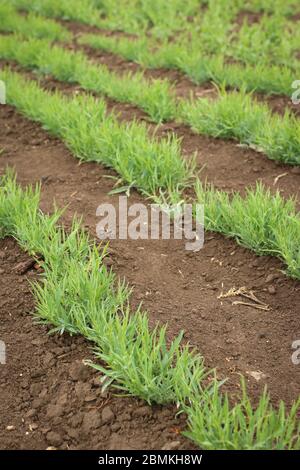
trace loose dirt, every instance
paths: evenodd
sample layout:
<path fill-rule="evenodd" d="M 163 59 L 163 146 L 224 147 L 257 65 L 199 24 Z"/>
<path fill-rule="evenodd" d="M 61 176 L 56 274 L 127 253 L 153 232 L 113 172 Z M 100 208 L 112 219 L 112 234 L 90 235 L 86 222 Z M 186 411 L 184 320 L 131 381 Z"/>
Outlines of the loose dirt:
<path fill-rule="evenodd" d="M 149 406 L 137 399 L 118 397 L 108 393 L 101 394 L 100 374 L 82 362 L 86 359 L 93 359 L 91 347 L 83 338 L 48 334 L 49 328 L 34 323 L 31 314 L 34 310 L 34 302 L 28 283 L 38 277 L 29 257 L 19 249 L 14 239 L 5 239 L 0 241 L 1 274 L 0 279 L 0 309 L 1 313 L 0 338 L 6 345 L 6 365 L 0 364 L 0 387 L 1 393 L 0 416 L 0 448 L 5 449 L 98 449 L 102 450 L 131 449 L 191 449 L 194 445 L 179 434 L 185 427 L 185 416 L 175 417 L 176 411 L 173 407 Z"/>

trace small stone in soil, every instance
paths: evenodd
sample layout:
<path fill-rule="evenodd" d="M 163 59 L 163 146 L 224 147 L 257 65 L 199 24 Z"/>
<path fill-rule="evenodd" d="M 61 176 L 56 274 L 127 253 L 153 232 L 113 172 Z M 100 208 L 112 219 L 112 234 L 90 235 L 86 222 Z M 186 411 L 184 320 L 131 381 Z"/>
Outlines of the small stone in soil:
<path fill-rule="evenodd" d="M 47 408 L 47 410 L 46 414 L 47 418 L 51 419 L 53 418 L 62 416 L 64 412 L 64 407 L 61 405 L 55 404 L 57 405 L 49 404 Z"/>
<path fill-rule="evenodd" d="M 90 371 L 90 369 L 85 365 L 81 362 L 75 362 L 71 367 L 69 371 L 69 374 L 72 380 L 77 381 L 83 381 L 87 379 L 89 375 Z"/>
<path fill-rule="evenodd" d="M 95 409 L 96 410 L 91 410 L 86 413 L 85 414 L 83 420 L 82 428 L 85 433 L 89 433 L 90 430 L 99 427 L 101 424 L 101 418 L 99 412 Z"/>
<path fill-rule="evenodd" d="M 174 450 L 178 449 L 180 445 L 180 441 L 172 441 L 170 442 L 165 444 L 162 448 L 162 450 Z"/>
<path fill-rule="evenodd" d="M 133 411 L 133 415 L 136 416 L 141 416 L 143 417 L 152 415 L 152 409 L 150 407 L 146 406 L 141 406 L 143 407 L 138 408 Z"/>
<path fill-rule="evenodd" d="M 101 418 L 102 416 L 102 422 L 103 424 L 107 424 L 111 423 L 114 419 L 114 417 L 115 417 L 113 412 L 109 406 L 107 406 L 103 408 Z"/>
<path fill-rule="evenodd" d="M 265 282 L 267 283 L 271 283 L 272 282 L 279 277 L 280 277 L 278 273 L 272 273 L 268 275 Z"/>
<path fill-rule="evenodd" d="M 51 431 L 47 433 L 46 438 L 48 443 L 53 446 L 56 447 L 60 446 L 62 442 L 62 439 L 59 433 L 52 431 Z"/>

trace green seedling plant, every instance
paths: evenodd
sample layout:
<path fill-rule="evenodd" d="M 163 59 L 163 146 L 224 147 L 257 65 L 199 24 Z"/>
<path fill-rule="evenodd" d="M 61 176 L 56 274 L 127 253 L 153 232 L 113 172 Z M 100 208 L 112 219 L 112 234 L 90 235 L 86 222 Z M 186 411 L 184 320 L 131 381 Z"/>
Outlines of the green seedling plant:
<path fill-rule="evenodd" d="M 276 14 L 276 10 L 272 15 L 268 14 L 263 15 L 259 22 L 252 24 L 245 21 L 239 31 L 234 34 L 227 54 L 232 57 L 245 63 L 256 65 L 258 62 L 266 65 L 273 64 L 283 65 L 292 68 L 295 61 L 294 53 L 297 51 L 300 39 L 299 34 L 299 29 L 296 22 L 290 21 L 288 22 L 283 14 Z"/>
<path fill-rule="evenodd" d="M 182 120 L 187 123 L 197 132 L 224 139 L 234 139 L 255 149 L 266 154 L 269 158 L 294 165 L 300 164 L 300 131 L 298 119 L 290 112 L 286 111 L 283 117 L 272 114 L 268 106 L 255 100 L 243 90 L 239 92 L 226 92 L 223 87 L 219 94 L 219 98 L 215 100 L 205 99 L 181 103 L 181 110 Z"/>
<path fill-rule="evenodd" d="M 205 44 L 204 38 L 200 40 L 198 32 L 188 30 L 188 33 L 181 33 L 172 43 L 164 39 L 158 41 L 147 36 L 140 36 L 135 39 L 123 37 L 110 37 L 90 34 L 81 36 L 78 41 L 82 44 L 87 44 L 95 48 L 104 49 L 140 63 L 144 66 L 158 68 L 162 67 L 179 69 L 189 76 L 196 82 L 200 84 L 208 80 L 231 87 L 240 88 L 244 87 L 248 91 L 256 90 L 263 93 L 276 94 L 283 94 L 290 96 L 292 83 L 299 70 L 299 66 L 293 55 L 285 60 L 281 65 L 267 64 L 256 57 L 251 61 L 246 61 L 244 65 L 237 63 L 228 63 L 225 58 L 232 55 L 238 59 L 234 52 L 234 42 L 230 41 L 228 45 L 224 37 L 213 51 L 213 55 L 207 55 L 209 43 L 199 51 L 199 44 Z M 14 13 L 13 23 L 15 30 L 26 36 L 40 36 L 39 28 L 25 20 L 29 27 L 23 28 L 24 18 Z M 220 32 L 220 23 L 224 22 L 224 13 L 222 9 L 218 12 L 213 5 L 211 13 L 207 12 L 207 24 L 216 21 Z M 289 35 L 289 39 L 285 40 L 284 44 L 289 44 L 292 50 L 297 49 L 298 40 L 297 31 L 294 33 L 289 26 L 284 24 L 285 29 Z M 267 58 L 269 49 L 263 48 L 260 40 L 258 40 L 258 54 L 262 54 Z M 288 55 L 283 51 L 284 46 L 277 46 L 280 55 Z M 245 45 L 245 57 L 249 56 L 249 47 Z M 254 25 L 263 35 L 263 26 Z M 231 10 L 228 16 L 229 20 L 233 14 Z M 203 24 L 202 35 L 206 32 Z M 2 25 L 5 31 L 5 20 Z M 282 23 L 282 17 L 277 17 Z M 223 44 L 225 50 L 220 50 Z M 217 37 L 213 32 L 212 37 Z M 270 21 L 268 15 L 266 21 Z M 62 28 L 58 24 L 56 28 Z M 237 44 L 243 44 L 242 40 Z M 64 28 L 63 34 L 67 33 Z M 46 30 L 44 35 L 48 36 Z"/>
<path fill-rule="evenodd" d="M 284 16 L 289 17 L 299 13 L 299 4 L 297 0 L 275 0 L 271 3 L 267 0 L 246 0 L 244 3 L 244 7 L 246 11 L 251 11 L 259 13 L 268 13 L 270 14 L 275 12 Z"/>
<path fill-rule="evenodd" d="M 82 89 L 137 106 L 156 123 L 173 119 L 190 125 L 196 132 L 224 139 L 234 139 L 280 162 L 300 165 L 300 128 L 297 118 L 288 111 L 282 116 L 272 114 L 267 106 L 256 101 L 253 92 L 291 96 L 291 84 L 298 76 L 300 69 L 297 57 L 299 33 L 293 17 L 300 13 L 299 0 L 169 0 L 123 0 L 1 0 L 0 4 L 1 32 L 19 34 L 0 38 L 0 58 L 15 61 L 39 75 L 50 75 L 63 82 L 78 83 Z M 141 304 L 135 311 L 130 307 L 131 289 L 104 262 L 108 247 L 97 243 L 83 230 L 81 220 L 74 218 L 70 228 L 65 229 L 61 220 L 63 210 L 55 208 L 50 216 L 40 210 L 40 186 L 21 188 L 10 170 L 0 180 L 0 238 L 11 237 L 43 267 L 43 273 L 31 285 L 36 302 L 35 321 L 51 326 L 50 334 L 83 335 L 93 346 L 94 360 L 88 362 L 99 372 L 104 388 L 109 387 L 122 395 L 135 396 L 151 404 L 176 404 L 178 411 L 187 414 L 188 428 L 185 434 L 203 450 L 300 450 L 299 398 L 288 410 L 282 401 L 274 408 L 266 389 L 253 406 L 242 377 L 240 397 L 231 398 L 224 392 L 215 372 L 207 370 L 202 356 L 186 343 L 183 331 L 175 338 L 169 338 L 167 327 L 158 324 L 150 328 L 147 314 Z M 150 136 L 146 124 L 120 122 L 115 113 L 107 113 L 104 99 L 82 94 L 72 97 L 45 91 L 37 83 L 9 70 L 1 70 L 0 77 L 6 84 L 7 102 L 33 121 L 40 123 L 47 132 L 61 139 L 74 155 L 82 161 L 95 161 L 115 170 L 122 185 L 114 191 L 137 189 L 157 202 L 184 203 L 186 188 L 190 187 L 195 168 L 193 161 L 182 157 L 179 138 L 172 136 L 162 139 Z M 295 199 L 287 199 L 260 184 L 246 190 L 245 196 L 219 190 L 197 179 L 193 191 L 196 201 L 205 205 L 205 229 L 225 234 L 261 256 L 272 255 L 282 260 L 288 275 L 300 280 L 300 219 Z M 100 34 L 82 34 L 78 43 L 114 53 L 147 67 L 179 70 L 199 84 L 211 81 L 220 87 L 219 97 L 215 101 L 204 99 L 176 102 L 173 86 L 166 80 L 147 81 L 142 73 L 119 76 L 104 66 L 95 65 L 81 52 L 71 52 L 57 45 L 51 46 L 49 41 L 69 41 L 72 37 L 65 27 L 40 15 L 130 33 L 107 36 Z M 258 20 L 250 25 L 246 16 L 241 25 L 239 17 L 247 12 L 262 13 Z"/>
<path fill-rule="evenodd" d="M 185 435 L 197 443 L 201 449 L 208 450 L 287 450 L 298 449 L 300 445 L 299 424 L 295 424 L 297 419 L 297 412 L 300 403 L 300 399 L 292 405 L 291 410 L 287 414 L 284 402 L 280 402 L 278 411 L 275 410 L 271 403 L 269 394 L 265 388 L 258 401 L 258 405 L 254 408 L 247 394 L 245 380 L 241 380 L 242 397 L 237 404 L 231 405 L 227 394 L 221 395 L 215 384 L 213 390 L 201 400 L 196 400 L 187 408 L 189 428 Z"/>
<path fill-rule="evenodd" d="M 166 403 L 184 401 L 188 398 L 186 393 L 198 393 L 202 379 L 207 373 L 203 364 L 203 359 L 190 349 L 188 345 L 182 345 L 182 333 L 167 346 L 166 328 L 157 326 L 150 332 L 146 314 L 139 309 L 135 312 L 130 311 L 129 302 L 130 289 L 122 282 L 117 280 L 115 274 L 106 268 L 103 260 L 106 255 L 106 248 L 97 246 L 81 228 L 78 220 L 74 219 L 70 231 L 67 235 L 58 223 L 62 211 L 56 211 L 50 216 L 43 214 L 39 209 L 40 187 L 21 189 L 17 184 L 13 174 L 9 172 L 1 179 L 0 196 L 0 209 L 1 237 L 10 236 L 14 237 L 26 251 L 42 260 L 41 264 L 44 270 L 41 282 L 35 282 L 32 286 L 37 302 L 36 317 L 40 322 L 53 324 L 52 332 L 68 332 L 72 334 L 81 334 L 94 343 L 97 357 L 106 363 L 106 369 L 98 366 L 113 383 L 130 395 L 134 395 L 144 399 L 149 403 Z"/>
<path fill-rule="evenodd" d="M 134 39 L 112 37 L 90 34 L 83 34 L 79 39 L 79 44 L 88 45 L 93 48 L 107 51 L 121 56 L 127 59 L 138 63 L 145 67 L 154 68 L 179 69 L 196 83 L 200 84 L 210 81 L 220 84 L 224 83 L 227 87 L 244 88 L 250 92 L 254 90 L 269 94 L 283 94 L 290 97 L 291 93 L 291 84 L 300 69 L 299 65 L 294 66 L 295 70 L 291 70 L 291 66 L 259 63 L 255 66 L 251 64 L 227 63 L 224 55 L 219 53 L 209 56 L 204 52 L 200 52 L 196 42 L 185 45 L 184 42 L 155 44 L 152 39 L 145 37 Z"/>
<path fill-rule="evenodd" d="M 100 13 L 94 6 L 94 2 L 91 0 L 71 0 L 73 1 L 65 0 L 9 0 L 10 4 L 17 9 L 29 12 L 33 12 L 52 18 L 60 18 L 66 20 L 71 20 L 81 22 L 86 24 L 95 25 L 99 24 Z M 8 0 L 4 0 L 5 3 Z"/>
<path fill-rule="evenodd" d="M 58 23 L 50 19 L 45 18 L 30 11 L 26 17 L 26 18 L 18 14 L 12 6 L 10 2 L 6 2 L 2 4 L 0 2 L 0 19 L 1 17 L 0 30 L 3 32 L 11 33 L 12 32 L 18 33 L 27 37 L 46 38 L 53 41 L 58 40 L 63 41 L 67 41 L 71 39 L 71 33 L 65 28 Z"/>
<path fill-rule="evenodd" d="M 254 4 L 249 5 L 249 11 L 262 11 L 265 15 L 260 23 L 248 26 L 245 21 L 240 30 L 234 28 L 239 11 L 245 11 L 245 2 L 238 0 L 221 0 L 204 2 L 205 10 L 195 15 L 195 9 L 200 9 L 195 0 L 188 1 L 173 0 L 167 4 L 161 0 L 156 0 L 154 4 L 146 2 L 126 2 L 120 6 L 120 2 L 109 0 L 99 3 L 95 0 L 87 0 L 83 2 L 75 0 L 71 3 L 67 1 L 13 0 L 13 6 L 53 17 L 74 20 L 103 28 L 107 28 L 137 33 L 137 38 L 93 35 L 83 35 L 80 41 L 93 47 L 108 50 L 139 62 L 148 67 L 178 68 L 198 83 L 209 80 L 235 87 L 246 87 L 248 91 L 256 89 L 265 93 L 280 93 L 290 96 L 290 85 L 299 71 L 299 66 L 294 52 L 298 49 L 299 35 L 294 23 L 286 19 L 297 12 L 297 5 L 290 3 L 284 4 L 279 0 L 272 8 L 273 18 L 270 20 L 270 8 L 261 6 L 256 8 Z M 233 58 L 237 63 L 228 62 L 227 58 Z M 274 30 L 283 31 L 275 36 Z M 269 56 L 274 58 L 270 63 Z M 169 14 L 163 13 L 167 9 Z"/>
<path fill-rule="evenodd" d="M 205 226 L 207 230 L 222 233 L 233 238 L 239 243 L 261 255 L 274 255 L 282 259 L 287 267 L 287 274 L 300 280 L 300 216 L 296 209 L 295 199 L 284 200 L 278 191 L 272 195 L 269 189 L 265 189 L 262 184 L 258 182 L 255 189 L 248 188 L 245 197 L 236 192 L 232 194 L 217 190 L 211 185 L 206 185 L 197 180 L 195 187 L 198 202 L 205 205 Z"/>

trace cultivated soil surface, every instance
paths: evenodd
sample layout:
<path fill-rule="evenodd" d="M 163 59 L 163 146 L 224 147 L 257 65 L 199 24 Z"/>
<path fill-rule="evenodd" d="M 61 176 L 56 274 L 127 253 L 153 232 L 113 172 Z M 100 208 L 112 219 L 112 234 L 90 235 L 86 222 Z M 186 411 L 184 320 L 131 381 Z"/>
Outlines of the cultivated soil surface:
<path fill-rule="evenodd" d="M 240 373 L 246 377 L 250 395 L 255 402 L 264 385 L 268 386 L 274 406 L 282 399 L 289 405 L 298 397 L 300 386 L 300 367 L 292 364 L 292 342 L 300 337 L 300 283 L 284 276 L 282 262 L 270 257 L 258 257 L 234 242 L 216 234 L 206 233 L 204 248 L 197 253 L 187 252 L 184 241 L 146 241 L 116 240 L 110 242 L 110 254 L 106 262 L 119 277 L 125 278 L 133 289 L 132 306 L 136 307 L 141 301 L 148 313 L 152 327 L 157 322 L 168 323 L 169 338 L 174 337 L 181 329 L 185 329 L 185 338 L 203 354 L 208 367 L 217 367 L 219 379 L 229 377 L 225 387 L 233 397 L 239 392 Z M 0 241 L 0 339 L 7 344 L 7 365 L 0 365 L 1 400 L 0 405 L 0 448 L 63 448 L 130 449 L 193 448 L 193 444 L 179 435 L 185 426 L 185 416 L 175 417 L 176 410 L 171 407 L 150 407 L 135 399 L 101 395 L 98 373 L 81 363 L 83 359 L 92 358 L 91 346 L 80 338 L 47 334 L 47 328 L 33 323 L 34 304 L 28 281 L 39 276 L 26 254 L 22 253 L 12 239 Z M 79 164 L 62 143 L 51 137 L 37 124 L 26 119 L 10 106 L 0 106 L 0 173 L 4 173 L 6 166 L 14 166 L 21 185 L 42 182 L 42 211 L 51 212 L 54 200 L 59 207 L 68 205 L 62 219 L 67 228 L 75 213 L 83 217 L 83 223 L 94 237 L 97 222 L 96 211 L 99 204 L 107 202 L 118 205 L 118 196 L 107 195 L 114 185 L 114 173 L 93 162 Z M 261 181 L 273 191 L 279 189 L 284 197 L 299 194 L 300 169 L 272 162 L 263 155 L 229 142 L 196 135 L 187 127 L 169 122 L 157 130 L 158 137 L 174 130 L 182 139 L 182 149 L 187 158 L 195 151 L 199 168 L 203 167 L 201 175 L 221 189 L 244 191 L 245 187 Z M 247 301 L 242 298 L 219 299 L 221 293 L 242 286 L 254 290 L 256 297 L 270 307 L 268 311 L 258 310 L 255 306 L 233 305 L 234 300 Z M 146 121 L 152 133 L 154 127 L 141 112 L 132 106 L 116 104 L 109 99 L 107 108 L 118 110 L 121 120 L 130 120 L 135 116 Z M 65 92 L 80 91 L 79 87 L 63 86 L 48 78 L 41 83 L 48 89 L 58 88 Z M 130 196 L 129 203 L 146 201 L 134 191 Z"/>
<path fill-rule="evenodd" d="M 29 257 L 19 249 L 14 239 L 0 240 L 1 275 L 0 280 L 0 304 L 1 314 L 0 337 L 6 344 L 7 364 L 0 366 L 0 388 L 1 392 L 0 421 L 0 447 L 7 449 L 45 449 L 49 448 L 66 449 L 130 449 L 193 448 L 192 443 L 184 439 L 180 434 L 185 425 L 184 416 L 175 417 L 176 411 L 173 407 L 151 407 L 139 400 L 112 396 L 107 393 L 102 394 L 98 372 L 83 363 L 83 359 L 93 359 L 91 347 L 82 337 L 58 336 L 49 336 L 47 327 L 35 324 L 31 314 L 34 310 L 34 304 L 28 281 L 34 281 L 38 276 Z"/>

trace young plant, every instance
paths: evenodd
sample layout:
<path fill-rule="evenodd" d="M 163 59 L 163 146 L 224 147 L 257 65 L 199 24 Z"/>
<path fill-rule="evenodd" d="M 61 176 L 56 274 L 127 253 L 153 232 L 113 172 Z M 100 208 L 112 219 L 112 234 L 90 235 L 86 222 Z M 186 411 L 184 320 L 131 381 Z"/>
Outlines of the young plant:
<path fill-rule="evenodd" d="M 198 202 L 205 205 L 205 229 L 221 233 L 234 238 L 241 244 L 261 255 L 270 255 L 280 257 L 287 266 L 287 271 L 290 276 L 300 279 L 300 216 L 296 210 L 295 201 L 292 199 L 284 200 L 278 191 L 272 195 L 269 189 L 265 189 L 262 184 L 258 183 L 255 189 L 248 188 L 244 198 L 238 192 L 231 194 L 215 189 L 212 185 L 205 186 L 198 180 L 195 187 Z"/>
<path fill-rule="evenodd" d="M 200 399 L 193 400 L 191 406 L 187 408 L 189 431 L 184 434 L 195 442 L 202 450 L 295 450 L 300 449 L 300 424 L 296 418 L 300 403 L 300 399 L 292 405 L 291 409 L 288 413 L 284 404 L 281 400 L 277 411 L 270 402 L 270 397 L 266 388 L 260 398 L 257 406 L 253 407 L 246 390 L 245 382 L 243 378 L 241 382 L 242 395 L 241 400 L 235 404 L 231 404 L 227 394 L 222 395 L 216 384 Z"/>
<path fill-rule="evenodd" d="M 58 40 L 65 41 L 70 40 L 71 34 L 68 30 L 55 21 L 45 18 L 33 12 L 29 12 L 26 18 L 16 12 L 16 10 L 12 7 L 10 2 L 5 2 L 0 5 L 0 15 L 1 19 L 0 28 L 1 32 L 18 33 L 27 37 L 44 38 L 51 40 Z"/>
<path fill-rule="evenodd" d="M 181 103 L 181 119 L 188 124 L 197 132 L 206 134 L 216 137 L 226 139 L 234 138 L 240 142 L 265 153 L 269 158 L 294 165 L 300 164 L 300 130 L 297 118 L 286 110 L 284 117 L 273 115 L 267 105 L 259 103 L 243 90 L 239 92 L 227 92 L 222 89 L 217 100 L 203 99 Z"/>

